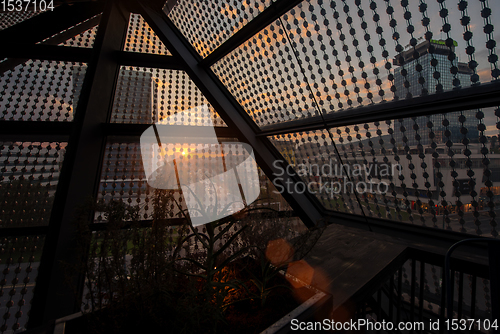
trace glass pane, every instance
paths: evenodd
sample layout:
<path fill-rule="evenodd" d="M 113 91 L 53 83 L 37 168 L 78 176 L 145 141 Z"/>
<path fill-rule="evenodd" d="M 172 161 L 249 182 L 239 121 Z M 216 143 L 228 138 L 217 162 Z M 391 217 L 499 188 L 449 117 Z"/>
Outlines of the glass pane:
<path fill-rule="evenodd" d="M 240 1 L 230 0 L 206 2 L 199 2 L 191 0 L 182 0 L 177 2 L 173 10 L 167 6 L 163 9 L 170 15 L 168 16 L 201 56 L 205 57 L 228 39 L 259 14 L 269 6 L 272 2 L 271 0 L 252 0 Z"/>
<path fill-rule="evenodd" d="M 44 225 L 48 225 L 60 172 L 63 161 L 66 143 L 52 142 L 0 142 L 0 153 L 0 227 L 14 227 Z"/>
<path fill-rule="evenodd" d="M 500 14 L 500 2 L 469 2 L 469 8 L 455 7 L 446 8 L 447 2 L 402 1 L 394 2 L 379 0 L 368 2 L 344 3 L 309 0 L 301 3 L 265 28 L 212 66 L 214 72 L 257 124 L 263 126 L 358 107 L 399 99 L 407 99 L 488 82 L 499 77 L 498 60 L 496 53 L 492 17 Z"/>
<path fill-rule="evenodd" d="M 443 229 L 481 235 L 497 236 L 496 219 L 500 202 L 500 181 L 498 177 L 500 158 L 498 122 L 499 109 L 488 108 L 381 122 L 367 123 L 344 127 L 274 136 L 270 138 L 286 159 L 302 177 L 307 191 L 314 193 L 327 209 L 350 212 Z"/>
<path fill-rule="evenodd" d="M 5 72 L 0 77 L 0 108 L 2 112 L 0 120 L 17 121 L 72 121 L 86 70 L 86 66 L 80 63 L 53 61 L 29 60 Z"/>

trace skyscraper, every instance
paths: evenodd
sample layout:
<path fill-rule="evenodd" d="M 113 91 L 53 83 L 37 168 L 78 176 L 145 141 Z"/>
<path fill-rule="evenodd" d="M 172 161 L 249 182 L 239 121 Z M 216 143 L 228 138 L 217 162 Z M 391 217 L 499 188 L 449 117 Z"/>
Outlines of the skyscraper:
<path fill-rule="evenodd" d="M 455 52 L 457 42 L 453 41 L 453 45 L 447 46 L 444 40 L 425 41 L 406 51 L 399 53 L 395 58 L 393 62 L 395 66 L 394 80 L 397 98 L 411 98 L 451 90 L 455 87 L 468 87 L 471 83 L 470 78 L 473 72 L 466 63 L 459 62 Z M 450 141 L 456 143 L 461 142 L 464 137 L 461 131 L 462 127 L 467 128 L 467 138 L 473 142 L 479 135 L 477 128 L 478 121 L 475 117 L 477 110 L 466 110 L 464 111 L 433 115 L 428 117 L 419 117 L 414 120 L 407 118 L 402 122 L 396 121 L 394 125 L 394 137 L 399 145 L 404 145 L 403 139 L 406 135 L 408 146 L 429 145 L 433 140 L 428 136 L 432 131 L 434 135 L 434 142 L 439 143 Z M 420 137 L 416 137 L 415 125 L 418 125 L 418 133 Z"/>
<path fill-rule="evenodd" d="M 113 107 L 112 118 L 111 123 L 118 123 L 151 124 L 158 122 L 158 113 L 153 110 L 153 81 L 152 74 L 148 72 L 122 69 L 119 74 L 116 86 Z M 74 105 L 76 108 L 86 71 L 82 71 L 75 68 L 73 71 Z"/>
<path fill-rule="evenodd" d="M 151 72 L 121 69 L 118 78 L 115 91 L 111 121 L 113 123 L 152 124 L 158 122 L 158 113 L 153 108 L 153 78 Z M 139 189 L 145 191 L 146 183 L 141 181 L 142 167 L 140 157 L 140 145 L 138 141 L 124 142 L 115 142 L 111 140 L 106 144 L 99 191 L 100 196 L 107 194 L 114 198 L 118 198 L 131 191 L 135 192 Z M 76 108 L 83 83 L 85 71 L 73 68 L 73 104 Z M 109 166 L 115 166 L 111 170 Z M 115 177 L 120 174 L 120 178 Z"/>

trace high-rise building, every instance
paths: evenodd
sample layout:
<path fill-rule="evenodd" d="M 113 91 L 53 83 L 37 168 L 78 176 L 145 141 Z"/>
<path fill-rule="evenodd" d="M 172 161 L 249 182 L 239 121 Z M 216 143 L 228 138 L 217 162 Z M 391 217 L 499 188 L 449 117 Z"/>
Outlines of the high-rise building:
<path fill-rule="evenodd" d="M 456 42 L 454 41 L 452 46 L 447 46 L 444 40 L 425 41 L 406 51 L 399 53 L 395 58 L 393 62 L 396 67 L 394 72 L 394 82 L 396 89 L 396 97 L 401 98 L 411 98 L 451 90 L 455 87 L 467 87 L 471 85 L 470 78 L 473 72 L 466 63 L 459 62 L 455 52 Z M 415 146 L 419 144 L 425 146 L 431 144 L 432 140 L 437 143 L 451 142 L 460 143 L 463 139 L 462 127 L 467 129 L 467 138 L 473 142 L 477 139 L 479 135 L 477 127 L 478 121 L 475 116 L 478 110 L 467 110 L 459 112 L 454 112 L 446 114 L 438 114 L 427 117 L 418 117 L 414 120 L 406 117 L 402 122 L 396 121 L 394 125 L 394 136 L 398 145 L 405 145 L 403 138 L 407 136 L 407 146 Z M 415 125 L 418 125 L 418 133 L 420 137 L 416 139 Z M 432 130 L 435 139 L 428 137 Z"/>
<path fill-rule="evenodd" d="M 150 72 L 130 70 L 121 70 L 118 77 L 113 105 L 112 118 L 111 123 L 118 123 L 151 124 L 158 122 L 158 113 L 153 110 L 153 78 Z M 74 103 L 75 107 L 78 101 L 84 78 L 86 71 L 73 69 Z"/>
<path fill-rule="evenodd" d="M 150 124 L 158 122 L 158 113 L 153 108 L 154 88 L 152 74 L 148 72 L 122 69 L 119 74 L 116 86 L 111 119 L 112 123 Z M 137 192 L 138 188 L 145 191 L 146 183 L 139 178 L 141 171 L 140 142 L 128 142 L 124 143 L 108 142 L 105 149 L 105 156 L 101 175 L 100 196 L 109 195 L 105 197 L 117 198 L 131 191 Z M 76 107 L 84 79 L 84 71 L 73 69 L 74 106 Z M 120 179 L 116 179 L 115 175 L 121 175 Z M 108 166 L 116 166 L 109 170 Z"/>

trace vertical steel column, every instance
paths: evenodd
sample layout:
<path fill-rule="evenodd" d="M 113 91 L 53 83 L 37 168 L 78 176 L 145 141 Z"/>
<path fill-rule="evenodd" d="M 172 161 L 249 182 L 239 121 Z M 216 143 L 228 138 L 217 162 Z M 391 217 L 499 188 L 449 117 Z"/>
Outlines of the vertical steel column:
<path fill-rule="evenodd" d="M 70 136 L 56 193 L 48 233 L 46 238 L 28 325 L 32 328 L 80 310 L 81 295 L 84 278 L 79 272 L 71 271 L 71 266 L 87 260 L 87 254 L 80 254 L 75 246 L 76 226 L 75 221 L 75 210 L 84 203 L 87 198 L 97 195 L 101 166 L 106 140 L 103 128 L 105 123 L 109 121 L 119 67 L 114 58 L 113 53 L 121 49 L 125 42 L 130 11 L 123 7 L 123 2 L 118 0 L 108 0 L 102 18 L 95 40 L 92 56 L 86 73 L 74 119 L 73 130 Z"/>
<path fill-rule="evenodd" d="M 500 311 L 500 270 L 500 240 L 489 241 L 488 249 L 489 257 L 490 286 L 491 304 L 491 308 L 492 322 L 496 320 L 500 321 L 499 317 Z M 492 328 L 490 333 L 500 333 L 500 330 L 497 328 Z"/>
<path fill-rule="evenodd" d="M 277 184 L 281 185 L 286 189 L 295 189 L 295 185 L 301 181 L 299 175 L 286 172 L 287 171 L 294 172 L 291 167 L 267 137 L 258 137 L 257 134 L 260 130 L 250 117 L 208 66 L 202 65 L 202 59 L 181 33 L 163 12 L 159 13 L 137 1 L 137 5 L 144 18 L 173 55 L 183 62 L 187 73 L 228 126 L 234 130 L 240 140 L 248 143 L 252 146 L 257 162 L 269 179 Z M 307 226 L 312 227 L 320 222 L 323 216 L 324 209 L 315 196 L 307 192 L 300 193 L 296 191 L 288 192 L 284 190 L 283 196 Z"/>

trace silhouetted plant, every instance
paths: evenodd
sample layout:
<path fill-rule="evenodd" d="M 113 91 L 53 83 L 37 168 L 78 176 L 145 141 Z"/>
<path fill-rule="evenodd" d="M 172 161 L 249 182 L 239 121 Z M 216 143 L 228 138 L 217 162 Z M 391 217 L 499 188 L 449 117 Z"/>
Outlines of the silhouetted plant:
<path fill-rule="evenodd" d="M 250 227 L 244 235 L 243 244 L 248 245 L 252 245 L 251 249 L 252 251 L 251 255 L 260 265 L 260 272 L 257 273 L 247 270 L 251 278 L 250 282 L 256 287 L 258 292 L 248 295 L 250 299 L 256 298 L 260 300 L 261 306 L 264 306 L 269 295 L 281 288 L 287 288 L 287 286 L 280 284 L 273 284 L 277 275 L 281 272 L 285 271 L 290 263 L 303 259 L 315 244 L 322 234 L 326 226 L 322 221 L 317 222 L 317 226 L 312 229 L 305 229 L 300 233 L 296 227 L 290 225 L 290 218 L 280 218 L 279 213 L 272 210 L 260 210 L 266 213 L 262 217 L 262 223 L 243 220 L 242 224 Z"/>
<path fill-rule="evenodd" d="M 216 332 L 219 325 L 224 322 L 225 310 L 238 299 L 258 299 L 263 306 L 274 290 L 281 286 L 274 279 L 291 260 L 290 255 L 278 266 L 266 257 L 267 246 L 270 241 L 282 238 L 288 240 L 296 249 L 295 254 L 306 248 L 299 241 L 314 239 L 309 231 L 298 237 L 296 231 L 284 223 L 289 218 L 279 218 L 274 210 L 263 207 L 251 207 L 222 219 L 215 220 L 197 228 L 191 225 L 183 201 L 176 199 L 173 191 L 155 190 L 152 201 L 153 211 L 153 221 L 149 228 L 142 226 L 139 207 L 129 205 L 121 201 L 98 202 L 91 201 L 84 206 L 78 215 L 78 224 L 82 254 L 88 254 L 88 260 L 84 261 L 81 269 L 85 275 L 86 311 L 91 313 L 91 331 L 108 333 L 133 328 L 144 330 L 163 330 L 167 328 L 180 333 L 195 332 Z M 260 264 L 260 272 L 255 265 L 245 280 L 235 279 L 234 268 L 245 271 L 244 267 L 232 265 L 235 260 L 243 257 L 252 258 Z M 94 211 L 99 211 L 104 218 L 105 231 L 95 232 L 90 231 L 88 220 Z M 215 216 L 229 213 L 230 204 L 216 213 L 217 205 L 205 208 L 199 203 L 199 214 L 209 221 Z M 184 223 L 176 226 L 169 225 L 174 217 L 184 217 Z"/>
<path fill-rule="evenodd" d="M 88 260 L 82 261 L 81 269 L 85 276 L 85 302 L 84 311 L 89 313 L 89 327 L 92 332 L 105 333 L 113 332 L 118 333 L 134 329 L 155 331 L 170 328 L 179 333 L 198 332 L 215 328 L 218 318 L 218 311 L 211 302 L 206 300 L 198 288 L 199 283 L 189 280 L 172 269 L 174 251 L 189 231 L 186 225 L 176 226 L 168 226 L 173 201 L 173 193 L 156 189 L 153 198 L 153 221 L 151 227 L 142 227 L 139 215 L 139 207 L 130 206 L 120 201 L 100 202 L 90 201 L 82 207 L 78 215 L 79 243 L 81 251 L 88 255 Z M 94 211 L 102 212 L 106 229 L 101 232 L 91 232 L 87 219 Z"/>

